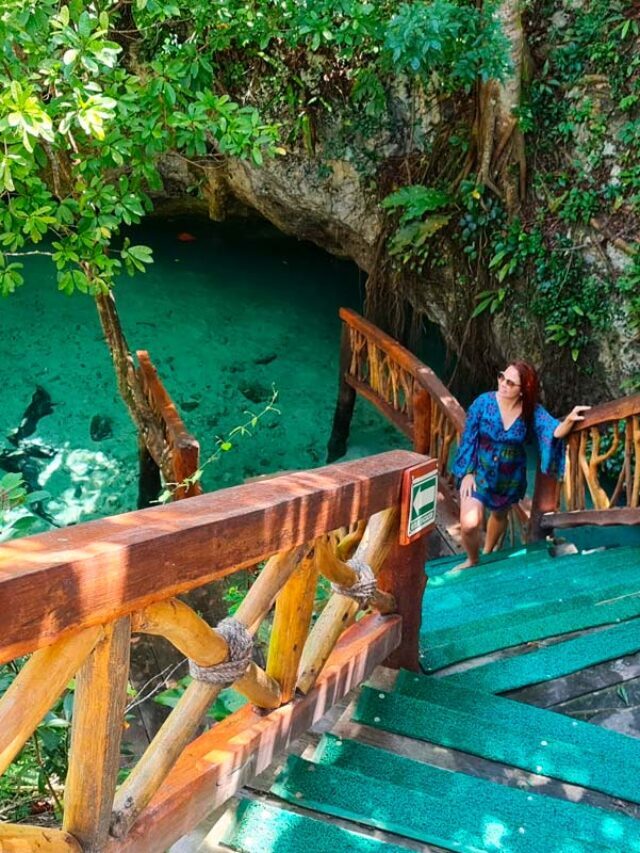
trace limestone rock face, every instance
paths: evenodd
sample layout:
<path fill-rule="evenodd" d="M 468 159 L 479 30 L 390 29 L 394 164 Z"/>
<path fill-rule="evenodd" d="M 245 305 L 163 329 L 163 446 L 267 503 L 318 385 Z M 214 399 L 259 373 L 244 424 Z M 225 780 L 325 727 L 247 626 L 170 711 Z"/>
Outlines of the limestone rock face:
<path fill-rule="evenodd" d="M 291 155 L 271 161 L 259 168 L 246 161 L 230 160 L 227 165 L 227 186 L 231 193 L 243 203 L 256 210 L 285 233 L 314 242 L 337 256 L 351 258 L 363 269 L 370 270 L 375 245 L 381 226 L 381 219 L 373 192 L 365 190 L 361 177 L 350 163 L 344 160 L 331 160 L 321 163 L 300 156 Z"/>

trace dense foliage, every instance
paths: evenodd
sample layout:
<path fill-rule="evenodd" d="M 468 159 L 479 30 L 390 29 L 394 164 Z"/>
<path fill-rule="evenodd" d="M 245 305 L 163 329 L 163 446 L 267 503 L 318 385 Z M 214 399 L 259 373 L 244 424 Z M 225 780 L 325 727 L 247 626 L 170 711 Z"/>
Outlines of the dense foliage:
<path fill-rule="evenodd" d="M 507 323 L 525 330 L 539 324 L 551 354 L 556 347 L 589 373 L 594 347 L 616 324 L 640 335 L 640 254 L 637 250 L 640 197 L 640 160 L 638 153 L 640 118 L 640 20 L 633 3 L 603 0 L 560 6 L 550 0 L 531 0 L 526 6 L 525 28 L 531 59 L 521 101 L 516 111 L 519 128 L 525 137 L 528 168 L 528 190 L 518 211 L 509 211 L 499 193 L 473 179 L 405 187 L 386 198 L 383 206 L 403 211 L 390 243 L 391 253 L 408 268 L 423 274 L 442 261 L 444 243 L 453 246 L 454 257 L 467 259 L 456 264 L 455 281 L 476 300 L 472 316 L 503 314 Z M 454 145 L 471 146 L 472 136 L 457 129 Z M 627 379 L 627 391 L 640 385 L 639 375 Z"/>
<path fill-rule="evenodd" d="M 499 33 L 489 11 L 478 12 L 472 4 L 436 0 L 432 3 L 302 2 L 240 2 L 236 0 L 137 0 L 132 4 L 103 0 L 90 4 L 75 0 L 63 6 L 54 0 L 3 0 L 0 4 L 0 33 L 3 60 L 0 70 L 0 134 L 4 150 L 0 152 L 0 214 L 3 226 L 0 260 L 0 292 L 6 295 L 23 283 L 20 255 L 45 239 L 58 272 L 58 287 L 65 292 L 103 292 L 123 269 L 132 274 L 151 261 L 150 250 L 120 240 L 115 251 L 107 251 L 122 227 L 138 222 L 151 207 L 149 192 L 161 188 L 156 158 L 170 150 L 196 162 L 227 155 L 252 158 L 256 164 L 282 151 L 276 144 L 279 129 L 286 142 L 311 134 L 309 111 L 316 102 L 330 109 L 329 98 L 303 81 L 304 72 L 317 58 L 316 81 L 334 89 L 347 84 L 354 102 L 384 106 L 384 74 L 439 75 L 443 87 L 470 88 L 479 73 L 485 76 L 500 72 L 501 62 L 492 46 Z M 270 96 L 253 94 L 256 64 Z M 254 104 L 259 100 L 271 119 L 263 122 Z"/>

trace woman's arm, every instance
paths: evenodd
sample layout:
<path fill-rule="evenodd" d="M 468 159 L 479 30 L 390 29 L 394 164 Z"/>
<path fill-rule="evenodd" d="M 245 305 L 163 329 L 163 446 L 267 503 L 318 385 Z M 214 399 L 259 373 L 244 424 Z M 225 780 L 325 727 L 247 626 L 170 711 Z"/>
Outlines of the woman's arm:
<path fill-rule="evenodd" d="M 571 432 L 576 422 L 584 420 L 584 415 L 581 413 L 588 410 L 592 407 L 583 405 L 576 405 L 566 417 L 556 428 L 553 433 L 553 438 L 564 438 Z"/>

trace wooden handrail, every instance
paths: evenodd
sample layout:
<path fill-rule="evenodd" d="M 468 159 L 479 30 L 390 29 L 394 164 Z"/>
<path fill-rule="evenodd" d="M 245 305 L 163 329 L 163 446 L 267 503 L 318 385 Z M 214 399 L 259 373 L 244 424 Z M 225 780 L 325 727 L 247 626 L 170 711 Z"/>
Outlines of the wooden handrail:
<path fill-rule="evenodd" d="M 585 412 L 584 420 L 576 424 L 572 432 L 575 433 L 614 421 L 623 420 L 634 415 L 640 414 L 640 393 L 617 399 L 593 406 L 589 411 Z"/>
<path fill-rule="evenodd" d="M 35 650 L 73 631 L 112 620 L 164 598 L 168 598 L 253 564 L 279 551 L 312 541 L 325 532 L 349 525 L 397 503 L 403 470 L 424 458 L 411 452 L 394 451 L 365 459 L 235 487 L 161 507 L 155 507 L 0 544 L 0 599 L 7 604 L 0 609 L 0 663 Z"/>
<path fill-rule="evenodd" d="M 619 507 L 606 510 L 580 510 L 565 512 L 556 512 L 543 515 L 540 520 L 541 527 L 545 529 L 564 529 L 587 525 L 592 526 L 640 526 L 640 508 Z"/>
<path fill-rule="evenodd" d="M 339 313 L 340 318 L 349 326 L 355 329 L 374 342 L 379 348 L 385 352 L 399 365 L 412 375 L 421 387 L 432 396 L 454 424 L 457 432 L 461 434 L 464 429 L 466 418 L 464 409 L 439 378 L 434 371 L 422 362 L 412 353 L 390 336 L 349 308 L 340 308 Z"/>
<path fill-rule="evenodd" d="M 401 561 L 392 557 L 382 589 L 367 590 L 364 600 L 353 601 L 348 592 L 360 576 L 342 563 L 339 548 L 351 549 L 359 539 L 356 556 L 368 564 L 375 576 L 397 546 L 400 491 L 405 469 L 425 458 L 412 452 L 397 451 L 316 471 L 303 472 L 16 541 L 0 546 L 0 590 L 9 605 L 0 612 L 0 661 L 36 650 L 0 701 L 0 773 L 9 765 L 74 675 L 76 688 L 69 769 L 65 788 L 63 833 L 54 834 L 60 849 L 112 850 L 139 849 L 140 828 L 131 832 L 142 815 L 146 832 L 155 797 L 162 791 L 170 812 L 185 806 L 167 778 L 180 755 L 187 749 L 221 690 L 230 683 L 254 705 L 277 716 L 261 718 L 277 740 L 282 734 L 280 706 L 294 698 L 295 684 L 308 697 L 295 702 L 296 725 L 307 728 L 320 706 L 325 709 L 394 651 L 393 665 L 417 669 L 417 633 L 421 611 L 420 596 L 402 597 L 399 580 L 412 592 L 424 586 L 425 539 L 404 547 Z M 190 658 L 192 681 L 123 784 L 115 789 L 129 673 L 129 648 L 131 631 L 162 636 Z M 174 595 L 262 560 L 271 554 L 233 618 L 213 628 Z M 276 627 L 270 641 L 268 673 L 251 659 L 252 637 L 276 602 Z M 309 629 L 320 565 L 342 583 L 310 633 Z M 364 618 L 355 632 L 357 642 L 325 668 L 341 636 L 364 606 L 397 615 Z M 233 769 L 229 778 L 223 756 L 218 757 L 227 798 L 241 779 Z M 0 850 L 16 838 L 17 828 L 0 824 Z M 249 754 L 262 748 L 261 734 L 244 742 Z M 238 713 L 238 725 L 253 727 L 253 717 Z M 399 630 L 406 616 L 410 629 L 406 639 Z M 35 845 L 44 841 L 36 828 L 31 828 Z M 189 807 L 180 819 L 189 821 L 194 815 Z M 315 691 L 318 677 L 326 677 L 324 686 Z M 313 548 L 328 534 L 317 554 Z"/>

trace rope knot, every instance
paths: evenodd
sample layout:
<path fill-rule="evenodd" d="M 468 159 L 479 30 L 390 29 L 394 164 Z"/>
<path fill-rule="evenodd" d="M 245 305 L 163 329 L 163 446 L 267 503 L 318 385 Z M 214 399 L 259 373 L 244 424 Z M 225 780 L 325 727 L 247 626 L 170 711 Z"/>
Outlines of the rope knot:
<path fill-rule="evenodd" d="M 214 684 L 228 685 L 232 684 L 244 675 L 251 661 L 253 646 L 253 637 L 244 625 L 232 617 L 227 617 L 216 626 L 216 630 L 226 641 L 228 648 L 228 660 L 209 667 L 199 665 L 194 661 L 189 659 L 189 673 L 194 679 Z"/>
<path fill-rule="evenodd" d="M 346 586 L 334 583 L 331 584 L 332 591 L 341 595 L 351 598 L 358 603 L 360 609 L 364 609 L 374 595 L 377 589 L 376 579 L 370 566 L 358 557 L 353 557 L 346 562 L 346 565 L 353 569 L 359 577 L 352 586 Z"/>

